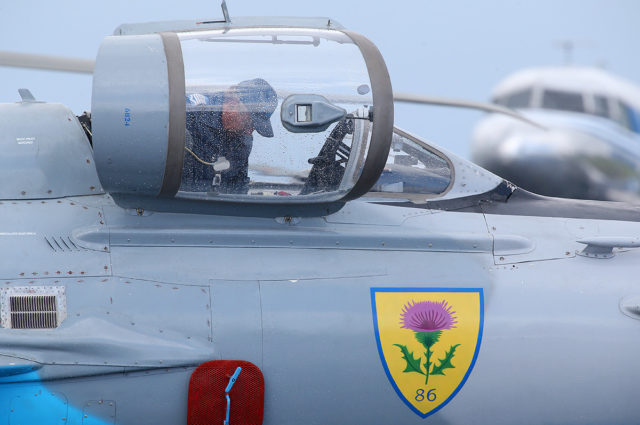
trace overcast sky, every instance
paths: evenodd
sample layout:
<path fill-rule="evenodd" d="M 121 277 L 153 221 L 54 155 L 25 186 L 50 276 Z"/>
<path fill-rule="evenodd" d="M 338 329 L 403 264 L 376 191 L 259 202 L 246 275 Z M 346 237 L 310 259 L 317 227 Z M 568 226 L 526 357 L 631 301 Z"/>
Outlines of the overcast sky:
<path fill-rule="evenodd" d="M 640 0 L 452 0 L 390 1 L 338 0 L 307 1 L 227 0 L 230 16 L 325 16 L 337 20 L 346 27 L 369 37 L 382 52 L 390 72 L 394 90 L 483 101 L 488 99 L 492 87 L 508 74 L 523 68 L 542 65 L 563 65 L 564 57 L 559 45 L 564 40 L 574 41 L 573 63 L 578 65 L 601 66 L 622 77 L 640 84 L 640 57 L 637 53 L 637 45 L 640 40 Z M 221 15 L 218 1 L 114 0 L 105 1 L 49 0 L 0 0 L 0 50 L 62 55 L 94 59 L 102 38 L 111 34 L 120 23 L 144 22 L 157 20 L 215 18 Z M 38 99 L 65 104 L 78 114 L 91 107 L 91 77 L 42 71 L 0 68 L 0 102 L 13 102 L 19 100 L 17 88 L 28 87 Z M 471 130 L 483 113 L 435 107 L 396 105 L 396 125 L 428 139 L 467 158 Z"/>

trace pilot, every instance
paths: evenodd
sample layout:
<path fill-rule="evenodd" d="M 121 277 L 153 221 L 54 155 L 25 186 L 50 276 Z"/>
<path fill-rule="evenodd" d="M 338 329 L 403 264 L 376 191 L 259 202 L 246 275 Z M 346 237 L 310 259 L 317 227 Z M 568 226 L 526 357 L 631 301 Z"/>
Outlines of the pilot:
<path fill-rule="evenodd" d="M 222 92 L 207 95 L 201 94 L 192 94 L 186 97 L 187 109 L 186 124 L 187 134 L 186 147 L 181 190 L 194 191 L 217 191 L 221 193 L 247 193 L 249 181 L 248 174 L 248 161 L 253 145 L 253 132 L 269 138 L 274 136 L 270 118 L 278 104 L 276 92 L 265 79 L 257 78 L 242 82 Z"/>

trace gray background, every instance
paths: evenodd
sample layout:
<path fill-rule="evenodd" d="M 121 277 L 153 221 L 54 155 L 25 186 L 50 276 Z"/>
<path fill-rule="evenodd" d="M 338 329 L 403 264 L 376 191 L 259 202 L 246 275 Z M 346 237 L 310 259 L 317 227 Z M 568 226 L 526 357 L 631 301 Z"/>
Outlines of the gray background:
<path fill-rule="evenodd" d="M 327 16 L 337 20 L 350 29 L 365 34 L 379 47 L 389 67 L 394 90 L 487 101 L 492 87 L 507 74 L 528 66 L 564 64 L 564 58 L 558 42 L 572 39 L 576 45 L 573 56 L 573 64 L 601 66 L 627 79 L 640 83 L 640 60 L 633 45 L 640 40 L 640 2 L 633 0 L 544 0 L 535 1 L 481 0 L 372 2 L 361 0 L 325 0 L 317 2 L 298 1 L 228 0 L 230 16 Z M 60 1 L 30 0 L 13 1 L 1 0 L 0 5 L 0 50 L 94 58 L 102 38 L 112 33 L 119 24 L 159 20 L 220 17 L 221 13 L 218 0 L 167 1 L 163 0 Z M 435 107 L 397 105 L 395 124 L 463 156 L 468 157 L 471 130 L 482 114 L 477 112 Z M 18 101 L 17 88 L 28 87 L 38 99 L 67 104 L 77 115 L 90 107 L 91 76 L 0 68 L 0 102 Z"/>

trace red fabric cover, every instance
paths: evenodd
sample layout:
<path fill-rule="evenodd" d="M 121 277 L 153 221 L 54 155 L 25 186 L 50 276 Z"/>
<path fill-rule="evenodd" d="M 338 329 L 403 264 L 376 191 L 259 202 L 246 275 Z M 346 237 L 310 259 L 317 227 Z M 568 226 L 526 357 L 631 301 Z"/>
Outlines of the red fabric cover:
<path fill-rule="evenodd" d="M 226 406 L 225 389 L 231 377 L 239 365 L 242 370 L 229 394 L 231 399 L 230 420 L 230 425 L 261 425 L 263 421 L 264 399 L 264 379 L 262 373 L 258 367 L 250 362 L 238 360 L 217 360 L 203 363 L 192 373 L 189 386 L 188 401 L 188 425 L 222 425 L 226 417 Z"/>

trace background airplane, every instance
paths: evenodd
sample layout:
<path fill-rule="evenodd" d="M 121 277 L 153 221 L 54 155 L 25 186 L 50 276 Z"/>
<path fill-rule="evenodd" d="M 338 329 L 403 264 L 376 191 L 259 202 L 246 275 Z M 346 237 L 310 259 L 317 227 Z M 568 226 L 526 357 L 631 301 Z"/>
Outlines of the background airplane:
<path fill-rule="evenodd" d="M 547 128 L 544 130 L 493 114 L 481 120 L 474 131 L 471 155 L 473 161 L 524 188 L 542 195 L 587 199 L 629 201 L 640 202 L 640 87 L 603 70 L 589 67 L 566 66 L 526 69 L 506 78 L 493 90 L 492 101 L 499 105 L 514 108 Z"/>

